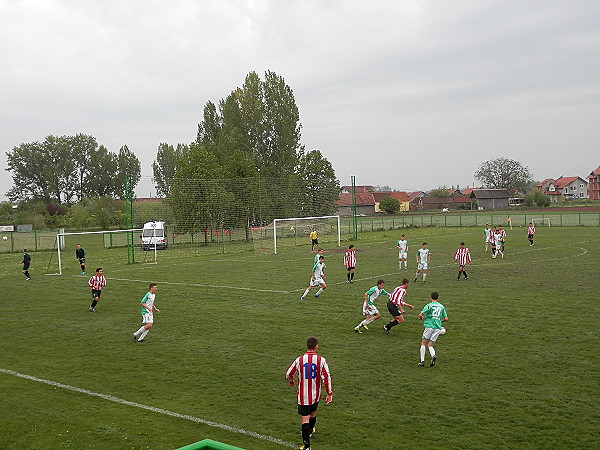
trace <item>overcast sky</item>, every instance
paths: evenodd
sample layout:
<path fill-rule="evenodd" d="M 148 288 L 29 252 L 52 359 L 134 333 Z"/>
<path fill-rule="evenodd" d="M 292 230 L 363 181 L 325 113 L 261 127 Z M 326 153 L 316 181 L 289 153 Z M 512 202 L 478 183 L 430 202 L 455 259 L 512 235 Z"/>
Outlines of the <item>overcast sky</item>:
<path fill-rule="evenodd" d="M 555 1 L 351 0 L 107 0 L 97 1 L 59 0 L 0 0 L 0 200 L 12 184 L 5 153 L 24 142 L 42 141 L 47 135 L 91 134 L 112 152 L 126 144 L 142 161 L 142 175 L 149 177 L 159 143 L 188 143 L 194 139 L 205 102 L 216 102 L 241 85 L 249 72 L 271 70 L 282 76 L 294 92 L 302 125 L 302 142 L 308 150 L 318 149 L 331 162 L 342 184 L 349 184 L 351 175 L 355 175 L 357 184 L 384 185 L 403 190 L 424 190 L 441 186 L 473 186 L 475 169 L 483 162 L 494 157 L 509 157 L 528 166 L 536 180 L 563 175 L 585 177 L 600 164 L 600 1 Z"/>

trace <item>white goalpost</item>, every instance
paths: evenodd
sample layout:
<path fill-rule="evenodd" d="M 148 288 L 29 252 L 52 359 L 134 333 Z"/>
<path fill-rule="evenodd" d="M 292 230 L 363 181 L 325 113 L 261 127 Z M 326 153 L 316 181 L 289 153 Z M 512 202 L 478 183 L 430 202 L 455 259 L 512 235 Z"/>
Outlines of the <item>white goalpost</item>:
<path fill-rule="evenodd" d="M 539 218 L 531 219 L 531 221 L 534 226 L 538 226 L 539 222 L 540 223 L 549 227 L 551 226 L 551 223 L 550 218 L 546 218 L 548 217 L 544 218 Z"/>
<path fill-rule="evenodd" d="M 65 247 L 65 236 L 84 235 L 99 235 L 97 234 L 109 235 L 122 233 L 143 231 L 143 229 L 130 229 L 126 230 L 113 230 L 107 231 L 85 232 L 67 232 L 69 233 L 62 232 L 56 235 L 57 260 L 58 264 L 58 273 L 48 273 L 45 275 L 62 275 L 62 261 L 61 252 Z M 156 259 L 156 248 L 155 250 L 155 261 Z"/>
<path fill-rule="evenodd" d="M 321 238 L 324 234 L 337 236 L 337 246 L 341 246 L 341 238 L 340 215 L 332 215 L 330 216 L 302 217 L 298 218 L 274 219 L 273 222 L 273 250 L 274 254 L 277 254 L 277 247 L 278 231 L 285 230 L 289 235 L 291 231 L 294 236 L 297 234 L 298 222 L 306 225 L 306 229 L 301 233 L 308 239 L 310 233 L 310 229 L 314 227 Z M 288 232 L 287 228 L 290 224 L 292 224 Z M 330 223 L 334 223 L 333 227 Z"/>

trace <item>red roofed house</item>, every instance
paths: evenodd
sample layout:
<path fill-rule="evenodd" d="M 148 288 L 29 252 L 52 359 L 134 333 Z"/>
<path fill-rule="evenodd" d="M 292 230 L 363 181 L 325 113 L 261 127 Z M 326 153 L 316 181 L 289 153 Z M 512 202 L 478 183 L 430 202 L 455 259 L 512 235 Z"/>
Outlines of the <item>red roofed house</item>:
<path fill-rule="evenodd" d="M 551 178 L 547 178 L 539 183 L 535 186 L 535 189 L 543 193 L 545 193 L 548 189 L 551 183 L 553 183 L 555 180 Z"/>
<path fill-rule="evenodd" d="M 409 198 L 409 202 L 412 207 L 417 207 L 415 206 L 419 205 L 419 200 L 427 195 L 424 191 L 415 191 L 413 192 L 408 193 Z"/>
<path fill-rule="evenodd" d="M 376 203 L 372 193 L 356 193 L 356 211 L 357 215 L 375 215 L 375 205 Z M 339 207 L 338 214 L 341 216 L 352 216 L 352 207 L 353 203 L 352 194 L 348 193 L 340 193 L 337 203 Z"/>
<path fill-rule="evenodd" d="M 462 191 L 463 196 L 464 195 L 466 195 L 470 196 L 470 195 L 474 189 L 482 189 L 480 188 L 468 188 Z"/>
<path fill-rule="evenodd" d="M 588 182 L 580 177 L 564 177 L 560 177 L 549 184 L 548 189 L 544 194 L 550 197 L 551 201 L 556 202 L 561 198 L 571 199 L 580 198 L 588 198 Z"/>
<path fill-rule="evenodd" d="M 593 200 L 600 200 L 600 166 L 592 172 L 587 178 L 589 182 L 588 189 L 589 194 L 589 198 Z"/>
<path fill-rule="evenodd" d="M 391 197 L 396 199 L 400 204 L 400 212 L 409 212 L 410 200 L 409 196 L 406 192 L 396 191 L 380 191 L 378 192 L 373 192 L 374 199 L 376 203 L 375 206 L 375 212 L 385 212 L 379 208 L 379 203 L 383 197 Z"/>

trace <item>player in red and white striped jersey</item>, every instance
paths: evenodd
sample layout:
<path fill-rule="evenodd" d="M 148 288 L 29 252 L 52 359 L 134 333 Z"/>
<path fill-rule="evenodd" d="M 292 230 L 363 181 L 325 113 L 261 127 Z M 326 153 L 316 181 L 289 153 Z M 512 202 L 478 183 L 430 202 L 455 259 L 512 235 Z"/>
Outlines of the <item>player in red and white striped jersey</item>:
<path fill-rule="evenodd" d="M 402 280 L 402 285 L 395 288 L 390 295 L 387 305 L 388 310 L 393 317 L 393 318 L 388 324 L 384 325 L 384 333 L 389 335 L 391 328 L 405 321 L 403 315 L 405 311 L 402 307 L 404 304 L 414 310 L 414 306 L 405 302 L 404 299 L 409 282 L 406 278 Z"/>
<path fill-rule="evenodd" d="M 106 285 L 106 279 L 103 275 L 103 268 L 96 268 L 96 274 L 90 278 L 88 284 L 92 291 L 92 301 L 91 305 L 89 309 L 90 312 L 95 312 L 95 307 L 98 302 L 100 298 L 102 288 Z"/>
<path fill-rule="evenodd" d="M 344 265 L 347 271 L 347 277 L 348 283 L 352 283 L 354 276 L 356 264 L 356 253 L 354 247 L 354 245 L 350 245 L 348 249 L 344 255 Z"/>
<path fill-rule="evenodd" d="M 298 408 L 298 413 L 301 417 L 301 426 L 303 445 L 301 448 L 310 449 L 310 439 L 314 430 L 316 422 L 317 409 L 321 394 L 321 384 L 325 384 L 326 396 L 326 404 L 331 403 L 333 396 L 331 378 L 328 365 L 325 358 L 317 354 L 318 346 L 318 340 L 314 337 L 309 337 L 306 344 L 307 348 L 307 352 L 295 359 L 293 363 L 289 366 L 286 372 L 285 377 L 291 387 L 295 385 L 295 377 L 298 377 L 298 390 L 297 394 Z"/>
<path fill-rule="evenodd" d="M 530 221 L 528 228 L 528 239 L 530 243 L 530 247 L 534 245 L 534 241 L 535 227 L 533 223 L 531 222 Z"/>
<path fill-rule="evenodd" d="M 461 241 L 459 249 L 458 248 L 454 258 L 455 261 L 458 261 L 459 266 L 459 270 L 457 280 L 460 280 L 461 274 L 464 274 L 465 279 L 469 279 L 465 269 L 466 264 L 472 265 L 472 262 L 470 254 L 469 249 L 465 247 L 465 243 Z"/>

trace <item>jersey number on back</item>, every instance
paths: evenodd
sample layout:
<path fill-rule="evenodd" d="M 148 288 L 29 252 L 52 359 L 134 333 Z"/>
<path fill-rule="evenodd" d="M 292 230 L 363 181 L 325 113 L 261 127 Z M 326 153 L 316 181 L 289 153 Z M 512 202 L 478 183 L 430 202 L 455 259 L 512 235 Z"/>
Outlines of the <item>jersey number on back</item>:
<path fill-rule="evenodd" d="M 317 374 L 317 368 L 316 364 L 312 363 L 311 364 L 307 363 L 305 363 L 304 365 L 303 363 L 304 371 L 304 378 L 307 379 L 315 379 Z"/>

